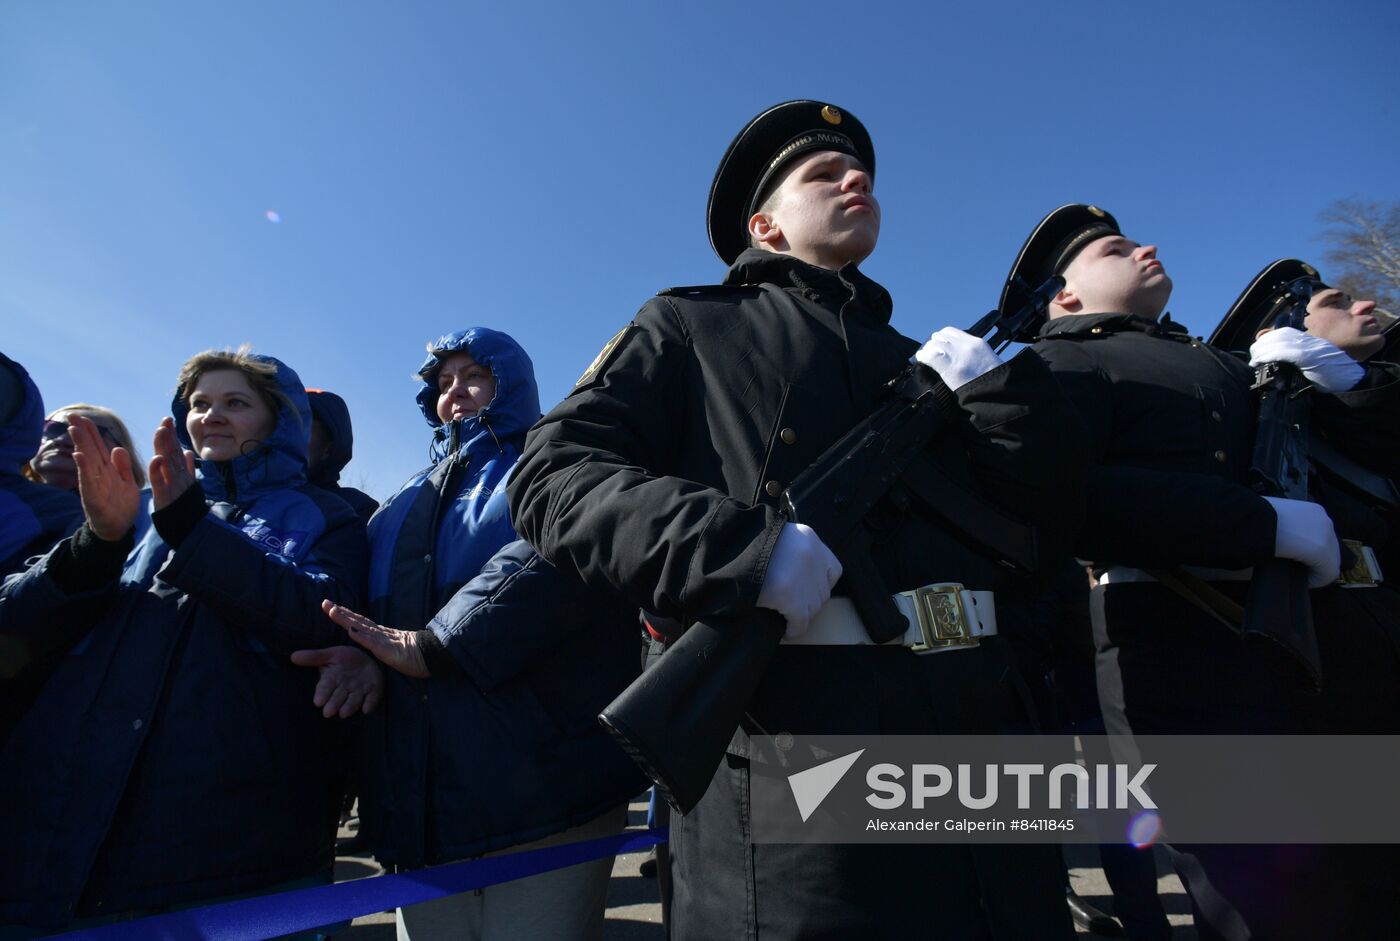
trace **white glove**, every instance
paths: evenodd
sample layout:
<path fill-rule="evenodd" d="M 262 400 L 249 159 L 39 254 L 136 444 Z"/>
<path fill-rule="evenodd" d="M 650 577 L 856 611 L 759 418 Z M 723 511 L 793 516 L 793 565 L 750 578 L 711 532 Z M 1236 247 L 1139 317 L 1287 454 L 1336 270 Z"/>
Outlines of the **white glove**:
<path fill-rule="evenodd" d="M 1001 365 L 1001 361 L 985 341 L 954 327 L 945 327 L 932 334 L 929 340 L 916 352 L 914 359 L 938 373 L 948 387 L 955 391 L 963 385 Z"/>
<path fill-rule="evenodd" d="M 756 605 L 777 611 L 787 619 L 786 637 L 796 637 L 805 632 L 810 621 L 829 598 L 832 589 L 842 574 L 842 565 L 811 527 L 801 524 L 785 523 L 772 552 Z"/>
<path fill-rule="evenodd" d="M 1256 366 L 1262 363 L 1287 362 L 1298 366 L 1308 381 L 1328 393 L 1346 392 L 1360 382 L 1365 373 L 1364 367 L 1339 348 L 1325 339 L 1308 334 L 1291 327 L 1272 329 L 1260 337 L 1250 346 L 1250 366 Z"/>
<path fill-rule="evenodd" d="M 1319 504 L 1309 501 L 1282 498 L 1264 497 L 1275 511 L 1277 518 L 1275 556 L 1300 562 L 1307 567 L 1309 588 L 1317 588 L 1332 584 L 1340 576 L 1340 548 L 1332 521 L 1325 510 Z"/>

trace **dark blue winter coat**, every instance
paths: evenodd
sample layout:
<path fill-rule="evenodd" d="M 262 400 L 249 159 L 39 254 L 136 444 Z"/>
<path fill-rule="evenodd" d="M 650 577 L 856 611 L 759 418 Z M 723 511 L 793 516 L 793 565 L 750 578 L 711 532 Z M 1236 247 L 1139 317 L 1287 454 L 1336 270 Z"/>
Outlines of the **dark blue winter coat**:
<path fill-rule="evenodd" d="M 172 550 L 153 527 L 129 555 L 120 578 L 98 590 L 67 596 L 54 577 L 55 558 L 69 549 L 69 539 L 0 590 L 0 605 L 37 631 L 55 619 L 84 619 L 91 629 L 60 665 L 0 753 L 0 834 L 0 920 L 57 929 L 74 917 L 164 906 L 255 890 L 330 870 L 346 750 L 346 728 L 311 705 L 317 672 L 290 664 L 291 650 L 337 644 L 341 633 L 318 609 L 324 597 L 352 606 L 360 602 L 367 557 L 364 530 L 347 504 L 304 482 L 310 409 L 301 383 L 290 369 L 272 359 L 292 407 L 280 408 L 275 431 L 260 448 L 231 462 L 200 462 L 200 475 L 209 510 Z M 181 440 L 186 446 L 184 401 L 172 407 Z"/>
<path fill-rule="evenodd" d="M 353 457 L 353 427 L 348 407 L 343 398 L 335 393 L 318 389 L 308 389 L 307 393 L 313 417 L 321 422 L 326 431 L 328 450 L 326 457 L 309 475 L 309 482 L 328 490 L 344 500 L 367 523 L 378 508 L 378 502 L 361 490 L 340 484 L 340 474 Z"/>
<path fill-rule="evenodd" d="M 635 613 L 559 574 L 514 537 L 505 502 L 505 479 L 539 410 L 532 367 L 524 351 L 506 335 L 480 327 L 443 337 L 429 348 L 439 354 L 464 350 L 493 371 L 496 395 L 477 416 L 443 425 L 436 417 L 437 384 L 425 380 L 417 399 L 434 433 L 431 467 L 415 475 L 371 522 L 370 614 L 381 624 L 408 630 L 432 629 L 465 674 L 416 680 L 389 671 L 384 705 L 370 718 L 362 801 L 366 830 L 380 860 L 403 868 L 454 860 L 534 839 L 591 819 L 640 790 L 640 778 L 596 722 L 596 714 L 638 671 Z"/>
<path fill-rule="evenodd" d="M 74 531 L 83 519 L 80 504 L 75 494 L 23 478 L 20 470 L 35 454 L 40 443 L 45 412 L 39 390 L 21 365 L 0 353 L 0 577 L 22 569 L 29 556 L 45 553 L 56 542 Z"/>

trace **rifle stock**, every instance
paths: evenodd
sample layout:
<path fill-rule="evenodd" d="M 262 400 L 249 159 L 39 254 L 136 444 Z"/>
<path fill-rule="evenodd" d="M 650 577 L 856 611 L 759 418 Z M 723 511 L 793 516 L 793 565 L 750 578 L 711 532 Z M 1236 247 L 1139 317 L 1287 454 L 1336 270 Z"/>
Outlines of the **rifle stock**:
<path fill-rule="evenodd" d="M 786 627 L 785 618 L 773 611 L 757 608 L 742 617 L 709 620 L 693 623 L 656 664 L 646 670 L 598 716 L 637 765 L 656 785 L 658 794 L 684 815 L 704 796 L 720 759 L 740 725 L 750 698 L 780 643 Z"/>
<path fill-rule="evenodd" d="M 1314 687 L 1321 687 L 1320 657 L 1312 618 L 1306 568 L 1300 563 L 1291 560 L 1275 558 L 1255 566 L 1251 577 L 1242 628 L 1245 634 L 1264 638 L 1281 646 L 1301 664 Z"/>

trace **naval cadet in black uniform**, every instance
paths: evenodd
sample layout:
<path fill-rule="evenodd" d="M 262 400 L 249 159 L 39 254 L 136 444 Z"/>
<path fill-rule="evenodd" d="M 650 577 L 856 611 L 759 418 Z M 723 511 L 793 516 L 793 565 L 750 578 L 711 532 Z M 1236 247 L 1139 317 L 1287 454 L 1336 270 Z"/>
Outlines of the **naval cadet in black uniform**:
<path fill-rule="evenodd" d="M 982 595 L 965 643 L 919 656 L 898 642 L 876 647 L 843 598 L 839 563 L 810 528 L 786 522 L 777 504 L 786 484 L 877 405 L 883 386 L 916 354 L 948 384 L 938 406 L 952 426 L 929 450 L 940 469 L 962 487 L 1036 528 L 1043 556 L 1062 559 L 1078 519 L 1084 449 L 1079 422 L 1040 359 L 1026 352 L 1002 364 L 983 341 L 946 327 L 922 347 L 890 327 L 891 297 L 857 267 L 876 246 L 881 212 L 873 194 L 875 153 L 865 128 L 848 111 L 817 101 L 792 101 L 768 109 L 748 124 L 728 148 L 712 185 L 707 220 L 712 245 L 729 269 L 722 285 L 664 291 L 609 342 L 570 395 L 533 429 L 509 490 L 515 524 L 549 561 L 626 596 L 648 611 L 648 622 L 680 624 L 767 607 L 785 615 L 789 629 L 707 794 L 689 814 L 672 816 L 674 938 L 1068 938 L 1071 934 L 1056 846 L 762 845 L 750 841 L 748 734 L 991 733 L 1030 728 L 1024 692 L 987 612 L 1004 623 L 1019 616 L 1022 579 L 948 531 L 906 493 L 895 492 L 867 523 L 885 592 L 907 591 L 936 582 L 959 582 Z"/>
<path fill-rule="evenodd" d="M 1014 304 L 1023 284 L 1059 272 L 1066 280 L 1033 344 L 1082 414 L 1089 432 L 1092 461 L 1084 526 L 1075 553 L 1094 564 L 1098 583 L 1092 603 L 1100 659 L 1101 699 L 1109 732 L 1262 731 L 1270 721 L 1252 683 L 1290 690 L 1299 679 L 1285 655 L 1247 650 L 1209 614 L 1157 581 L 1154 572 L 1179 566 L 1228 590 L 1247 579 L 1249 566 L 1274 556 L 1294 559 L 1309 567 L 1311 584 L 1328 585 L 1338 574 L 1340 555 L 1326 512 L 1312 502 L 1261 497 L 1247 486 L 1255 427 L 1254 373 L 1245 363 L 1194 338 L 1163 314 L 1172 284 L 1153 247 L 1124 238 L 1114 217 L 1097 207 L 1077 204 L 1058 208 L 1039 224 L 1019 254 L 1003 292 L 1002 304 Z"/>
<path fill-rule="evenodd" d="M 1335 584 L 1309 593 L 1322 670 L 1320 695 L 1306 703 L 1299 730 L 1343 734 L 1400 734 L 1400 595 L 1393 577 L 1400 572 L 1400 508 L 1395 499 L 1395 482 L 1400 480 L 1400 366 L 1379 360 L 1396 323 L 1370 300 L 1356 299 L 1324 282 L 1315 267 L 1294 258 L 1268 264 L 1247 286 L 1210 337 L 1210 343 L 1250 358 L 1251 364 L 1283 361 L 1297 365 L 1311 385 L 1310 494 L 1327 510 L 1345 547 L 1342 578 Z M 1395 845 L 1279 847 L 1275 852 L 1287 865 L 1276 865 L 1266 882 L 1255 871 L 1228 885 L 1212 872 L 1213 882 L 1250 918 L 1250 927 L 1265 936 L 1286 931 L 1297 937 L 1386 937 L 1400 930 L 1400 866 Z M 1290 286 L 1302 280 L 1311 290 L 1303 331 L 1271 325 L 1291 299 Z"/>
<path fill-rule="evenodd" d="M 1246 642 L 1197 596 L 1185 594 L 1170 573 L 1184 571 L 1235 601 L 1244 599 L 1250 566 L 1273 557 L 1291 558 L 1307 566 L 1311 585 L 1329 585 L 1339 574 L 1340 554 L 1330 518 L 1313 502 L 1261 497 L 1246 485 L 1255 434 L 1254 373 L 1243 361 L 1193 338 L 1163 314 L 1173 286 L 1153 246 L 1126 239 L 1113 216 L 1093 205 L 1072 204 L 1051 212 L 1028 237 L 1007 278 L 1001 304 L 1014 305 L 1025 288 L 1057 273 L 1066 280 L 1033 344 L 1079 410 L 1089 431 L 1091 460 L 1084 526 L 1077 540 L 1076 556 L 1091 563 L 1097 583 L 1091 596 L 1101 707 L 1109 734 L 1241 733 L 1299 731 L 1299 703 L 1306 694 L 1306 679 L 1292 659 L 1275 645 Z M 1213 847 L 1201 853 L 1213 877 L 1220 867 L 1248 864 L 1248 851 L 1212 865 Z"/>

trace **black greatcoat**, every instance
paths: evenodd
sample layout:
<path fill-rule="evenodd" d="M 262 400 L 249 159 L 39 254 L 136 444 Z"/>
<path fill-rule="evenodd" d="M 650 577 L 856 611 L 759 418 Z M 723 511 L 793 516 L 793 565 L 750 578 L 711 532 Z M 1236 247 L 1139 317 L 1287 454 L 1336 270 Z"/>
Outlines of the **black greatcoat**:
<path fill-rule="evenodd" d="M 509 487 L 516 528 L 545 558 L 658 614 L 684 622 L 753 608 L 782 522 L 774 496 L 854 423 L 874 409 L 883 384 L 902 369 L 919 344 L 889 327 L 890 295 L 852 266 L 828 272 L 786 256 L 751 250 L 740 255 L 723 286 L 668 291 L 648 302 L 568 397 L 533 429 Z M 1069 936 L 1061 876 L 1045 847 L 764 846 L 747 843 L 747 737 L 741 729 L 708 794 L 688 816 L 673 823 L 675 937 L 844 937 L 938 933 L 941 937 L 1027 937 Z M 1002 639 L 990 637 L 978 648 L 918 657 L 903 648 L 785 646 L 779 650 L 750 709 L 747 731 L 772 733 L 989 732 L 1027 728 L 1027 716 Z M 931 450 L 946 474 L 1037 529 L 1042 559 L 1063 558 L 1078 520 L 1085 452 L 1079 422 L 1040 359 L 1025 353 L 943 398 L 951 429 Z M 1020 605 L 1019 580 L 996 561 L 976 555 L 914 506 L 879 508 L 874 555 L 890 592 L 946 580 L 996 592 L 999 623 L 1014 621 Z"/>
<path fill-rule="evenodd" d="M 1323 672 L 1323 687 L 1314 718 L 1319 731 L 1350 734 L 1400 734 L 1400 514 L 1358 496 L 1316 466 L 1311 481 L 1314 498 L 1325 506 L 1341 537 L 1361 541 L 1375 550 L 1385 580 L 1376 588 L 1329 588 L 1311 593 Z M 1300 936 L 1383 937 L 1392 934 L 1400 923 L 1400 846 L 1376 844 L 1291 848 L 1294 857 L 1307 852 L 1306 876 L 1288 887 L 1298 900 L 1290 913 L 1290 928 Z M 1351 390 L 1333 395 L 1314 393 L 1313 433 L 1362 466 L 1400 483 L 1400 365 L 1368 362 L 1364 378 Z"/>
<path fill-rule="evenodd" d="M 1251 388 L 1254 372 L 1238 359 L 1188 336 L 1178 325 L 1127 314 L 1105 313 L 1067 316 L 1048 321 L 1033 349 L 1044 359 L 1081 414 L 1089 431 L 1091 459 L 1085 522 L 1074 553 L 1102 570 L 1116 565 L 1147 569 L 1184 565 L 1241 570 L 1273 556 L 1276 520 L 1272 507 L 1245 484 L 1252 458 L 1256 408 Z M 1091 603 L 1099 662 L 1100 695 L 1107 731 L 1161 734 L 1200 731 L 1263 731 L 1287 721 L 1282 699 L 1301 679 L 1281 652 L 1245 644 L 1234 634 L 1159 584 L 1143 582 L 1096 587 Z M 1243 583 L 1220 582 L 1223 591 L 1242 590 Z"/>
<path fill-rule="evenodd" d="M 1400 528 L 1400 514 L 1358 495 L 1316 464 L 1310 482 L 1313 498 L 1327 509 L 1341 538 L 1359 541 L 1375 550 L 1385 579 L 1378 588 L 1328 588 L 1312 592 L 1313 610 L 1324 674 L 1317 724 L 1320 731 L 1356 734 L 1400 734 Z M 1400 365 L 1368 364 L 1362 381 L 1350 391 L 1332 395 L 1314 391 L 1313 434 L 1370 471 L 1400 482 Z"/>

